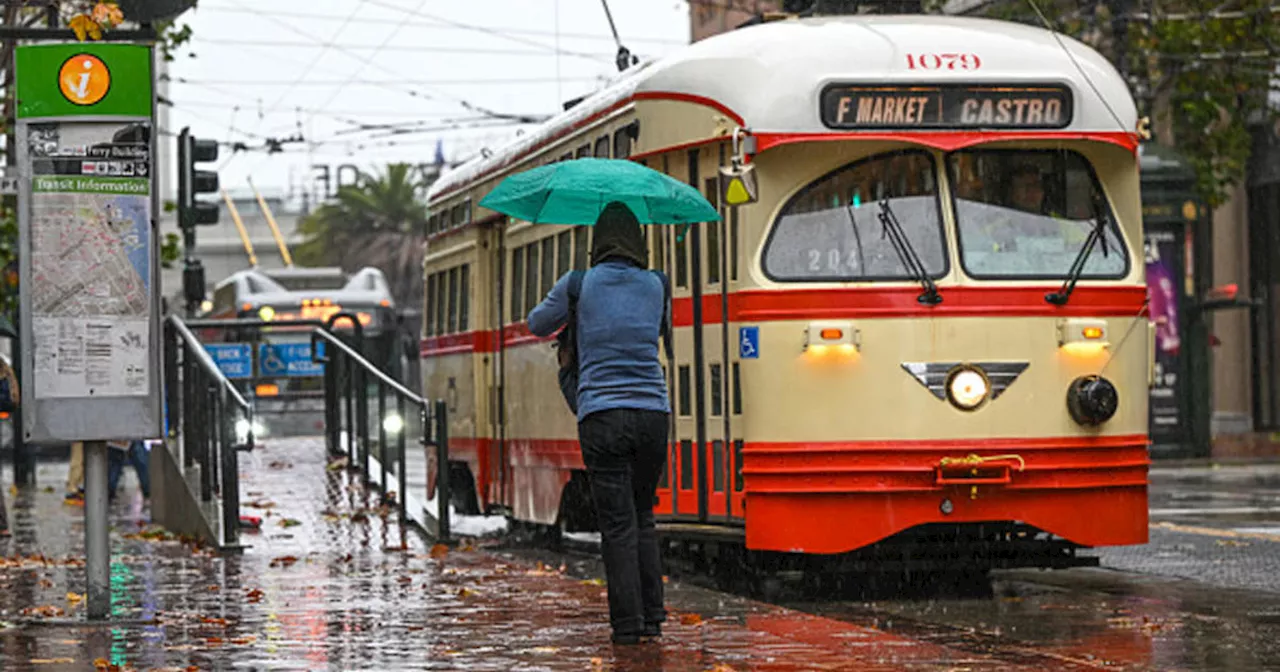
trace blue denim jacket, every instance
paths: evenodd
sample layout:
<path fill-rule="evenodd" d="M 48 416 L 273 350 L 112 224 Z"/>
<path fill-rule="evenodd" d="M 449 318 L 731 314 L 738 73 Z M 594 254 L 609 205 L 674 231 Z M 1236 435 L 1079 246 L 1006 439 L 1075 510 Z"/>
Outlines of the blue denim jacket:
<path fill-rule="evenodd" d="M 577 306 L 577 333 L 579 368 L 578 420 L 594 412 L 616 409 L 670 411 L 670 406 L 659 355 L 660 330 L 665 310 L 663 283 L 654 273 L 623 262 L 606 261 L 589 269 L 583 279 Z M 553 335 L 568 319 L 568 277 L 567 273 L 559 279 L 541 303 L 528 314 L 528 327 L 533 334 L 543 337 Z"/>

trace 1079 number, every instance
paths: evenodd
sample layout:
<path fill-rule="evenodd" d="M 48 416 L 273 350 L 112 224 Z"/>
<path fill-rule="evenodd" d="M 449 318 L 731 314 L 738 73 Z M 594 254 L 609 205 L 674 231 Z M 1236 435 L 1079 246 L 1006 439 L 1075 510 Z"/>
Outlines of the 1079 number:
<path fill-rule="evenodd" d="M 908 69 L 935 70 L 975 70 L 981 68 L 981 59 L 974 53 L 934 53 L 928 54 L 922 53 L 920 54 L 906 54 Z"/>

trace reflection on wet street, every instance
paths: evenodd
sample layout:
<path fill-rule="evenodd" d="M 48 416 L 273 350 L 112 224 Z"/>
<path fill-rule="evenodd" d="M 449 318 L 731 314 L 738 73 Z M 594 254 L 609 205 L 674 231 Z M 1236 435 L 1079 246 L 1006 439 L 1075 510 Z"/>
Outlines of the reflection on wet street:
<path fill-rule="evenodd" d="M 11 501 L 15 537 L 0 543 L 0 670 L 22 670 L 254 670 L 389 669 L 548 670 L 632 669 L 637 670 L 1006 670 L 1253 670 L 1280 666 L 1280 595 L 1273 593 L 1280 536 L 1254 530 L 1269 519 L 1253 510 L 1247 522 L 1222 512 L 1247 500 L 1254 510 L 1272 505 L 1278 471 L 1208 472 L 1197 477 L 1203 500 L 1174 502 L 1166 487 L 1190 491 L 1185 474 L 1154 473 L 1152 544 L 1101 552 L 1104 568 L 1050 572 L 998 572 L 991 581 L 928 586 L 930 578 L 889 594 L 784 592 L 772 605 L 674 579 L 668 585 L 669 618 L 661 643 L 629 647 L 610 646 L 600 564 L 594 553 L 536 548 L 513 537 L 465 541 L 456 548 L 431 547 L 354 486 L 347 471 L 327 468 L 318 441 L 281 439 L 242 461 L 245 514 L 262 516 L 262 529 L 246 535 L 244 553 L 219 557 L 149 526 L 149 513 L 133 487 L 113 508 L 112 561 L 113 619 L 105 625 L 84 622 L 81 508 L 62 503 L 60 487 L 66 464 L 42 464 L 38 487 L 21 490 Z"/>

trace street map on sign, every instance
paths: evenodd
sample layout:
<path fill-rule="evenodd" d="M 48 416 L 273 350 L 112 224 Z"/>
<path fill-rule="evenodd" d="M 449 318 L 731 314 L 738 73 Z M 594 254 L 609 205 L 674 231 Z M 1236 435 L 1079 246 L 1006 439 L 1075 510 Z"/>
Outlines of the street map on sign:
<path fill-rule="evenodd" d="M 34 377 L 37 397 L 126 396 L 149 394 L 150 231 L 151 205 L 148 146 L 113 142 L 109 134 L 92 145 L 58 143 L 57 149 L 33 161 L 31 208 L 31 319 L 36 353 Z"/>

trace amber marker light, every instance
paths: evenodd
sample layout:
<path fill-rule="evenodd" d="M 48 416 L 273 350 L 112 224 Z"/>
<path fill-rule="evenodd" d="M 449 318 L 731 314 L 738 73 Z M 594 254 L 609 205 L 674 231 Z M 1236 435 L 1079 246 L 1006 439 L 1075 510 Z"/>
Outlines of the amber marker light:
<path fill-rule="evenodd" d="M 278 396 L 279 392 L 279 387 L 275 384 L 258 384 L 255 389 L 257 396 L 264 397 L 269 397 Z"/>
<path fill-rule="evenodd" d="M 860 333 L 851 322 L 814 321 L 809 323 L 805 333 L 804 350 L 817 354 L 833 351 L 844 354 L 852 354 L 860 349 Z"/>
<path fill-rule="evenodd" d="M 1109 347 L 1107 324 L 1104 320 L 1095 318 L 1068 318 L 1057 321 L 1057 339 L 1060 350 L 1065 354 L 1082 357 L 1089 357 L 1099 354 Z"/>

